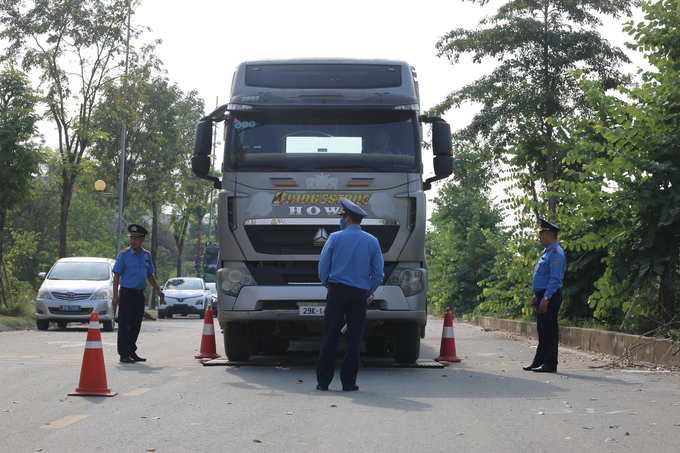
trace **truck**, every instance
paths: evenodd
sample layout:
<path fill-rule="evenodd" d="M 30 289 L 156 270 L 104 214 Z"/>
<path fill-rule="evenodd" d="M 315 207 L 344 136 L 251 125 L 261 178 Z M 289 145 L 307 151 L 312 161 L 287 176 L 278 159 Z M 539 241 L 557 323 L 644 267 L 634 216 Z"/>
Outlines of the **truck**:
<path fill-rule="evenodd" d="M 197 124 L 191 166 L 195 176 L 212 181 L 218 191 L 219 257 L 216 274 L 219 313 L 218 320 L 223 332 L 225 351 L 229 361 L 247 361 L 254 354 L 284 354 L 292 341 L 321 338 L 327 291 L 318 278 L 318 258 L 330 234 L 340 230 L 338 212 L 343 197 L 353 201 L 368 213 L 360 227 L 378 239 L 384 259 L 384 281 L 374 294 L 374 301 L 368 305 L 364 337 L 366 354 L 384 356 L 391 352 L 397 363 L 414 363 L 418 358 L 427 320 L 427 268 L 425 252 L 426 194 L 434 181 L 448 177 L 453 171 L 453 155 L 450 126 L 443 119 L 422 114 L 416 70 L 403 60 L 319 59 L 251 60 L 238 65 L 233 76 L 229 103 L 217 108 Z M 209 175 L 213 125 L 225 122 L 222 179 Z M 426 133 L 426 124 L 430 124 L 434 175 L 424 180 L 424 154 L 428 153 L 421 144 Z"/>
<path fill-rule="evenodd" d="M 211 242 L 207 242 L 203 250 L 201 265 L 201 275 L 206 283 L 216 281 L 216 274 L 219 251 L 219 245 Z"/>

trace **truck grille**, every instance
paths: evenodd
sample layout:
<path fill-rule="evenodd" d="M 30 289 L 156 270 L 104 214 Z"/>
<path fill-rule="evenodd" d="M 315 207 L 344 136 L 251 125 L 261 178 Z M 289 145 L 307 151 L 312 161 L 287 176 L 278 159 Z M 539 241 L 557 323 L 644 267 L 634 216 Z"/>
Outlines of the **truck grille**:
<path fill-rule="evenodd" d="M 339 225 L 257 225 L 245 225 L 245 230 L 249 240 L 255 251 L 262 254 L 281 255 L 319 255 L 323 247 L 314 245 L 314 238 L 321 227 L 329 234 L 339 230 Z M 396 238 L 400 225 L 362 225 L 362 229 L 376 237 L 379 241 L 382 253 L 388 252 Z"/>

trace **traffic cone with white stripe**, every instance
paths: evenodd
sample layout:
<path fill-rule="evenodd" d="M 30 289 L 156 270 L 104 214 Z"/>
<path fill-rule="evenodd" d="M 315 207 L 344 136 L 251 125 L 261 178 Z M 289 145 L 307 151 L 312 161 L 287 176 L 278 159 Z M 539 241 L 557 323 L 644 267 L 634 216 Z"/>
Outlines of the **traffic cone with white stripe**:
<path fill-rule="evenodd" d="M 117 395 L 117 392 L 111 392 L 111 389 L 107 387 L 107 381 L 103 354 L 99 320 L 97 313 L 92 313 L 90 321 L 86 343 L 82 365 L 79 385 L 75 392 L 68 393 L 69 396 L 99 396 L 112 397 Z"/>
<path fill-rule="evenodd" d="M 456 350 L 452 315 L 448 307 L 445 317 L 440 352 L 440 356 L 434 359 L 436 361 L 461 362 L 461 358 L 456 355 Z"/>
<path fill-rule="evenodd" d="M 216 353 L 216 346 L 212 310 L 209 304 L 205 314 L 200 353 L 195 355 L 195 359 L 210 358 L 217 358 L 222 356 Z"/>

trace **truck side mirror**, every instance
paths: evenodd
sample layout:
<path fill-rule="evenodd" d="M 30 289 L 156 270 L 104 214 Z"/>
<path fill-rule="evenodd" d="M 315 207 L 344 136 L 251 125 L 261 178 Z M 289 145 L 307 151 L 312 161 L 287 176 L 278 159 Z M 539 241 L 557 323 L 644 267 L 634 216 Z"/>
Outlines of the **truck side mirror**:
<path fill-rule="evenodd" d="M 424 190 L 430 190 L 432 182 L 443 179 L 449 176 L 453 173 L 454 162 L 453 155 L 451 131 L 450 125 L 442 120 L 432 121 L 432 146 L 434 157 L 433 163 L 434 165 L 435 177 L 429 178 L 424 183 Z"/>
<path fill-rule="evenodd" d="M 212 181 L 216 189 L 221 189 L 221 183 L 219 179 L 213 176 L 208 176 L 210 169 L 210 160 L 212 144 L 212 121 L 208 118 L 204 118 L 197 125 L 193 148 L 193 153 L 191 161 L 192 171 L 198 178 L 204 179 Z"/>

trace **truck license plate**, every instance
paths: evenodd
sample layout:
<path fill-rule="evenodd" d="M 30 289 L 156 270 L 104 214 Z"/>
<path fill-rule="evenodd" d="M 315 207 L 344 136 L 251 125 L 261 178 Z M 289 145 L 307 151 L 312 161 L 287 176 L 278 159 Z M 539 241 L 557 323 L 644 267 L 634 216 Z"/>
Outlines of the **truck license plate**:
<path fill-rule="evenodd" d="M 324 314 L 325 307 L 323 306 L 303 306 L 299 307 L 299 312 L 300 316 L 323 316 Z"/>
<path fill-rule="evenodd" d="M 79 311 L 81 310 L 81 306 L 79 305 L 60 305 L 60 311 Z"/>

